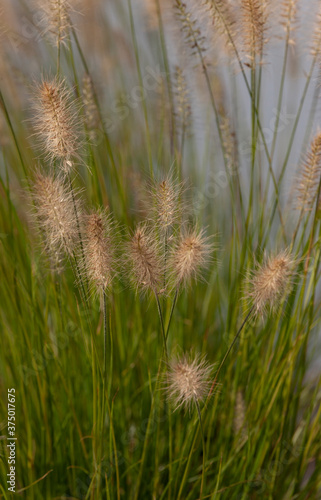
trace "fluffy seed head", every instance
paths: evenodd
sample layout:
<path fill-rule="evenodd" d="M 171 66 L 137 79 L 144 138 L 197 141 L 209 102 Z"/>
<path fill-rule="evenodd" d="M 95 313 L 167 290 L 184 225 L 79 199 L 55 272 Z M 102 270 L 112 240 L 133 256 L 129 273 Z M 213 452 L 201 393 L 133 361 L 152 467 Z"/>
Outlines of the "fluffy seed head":
<path fill-rule="evenodd" d="M 183 72 L 181 68 L 177 65 L 174 77 L 175 104 L 176 112 L 177 125 L 181 130 L 182 134 L 186 132 L 190 125 L 191 109 L 190 101 L 187 86 L 186 80 Z"/>
<path fill-rule="evenodd" d="M 297 204 L 297 208 L 304 211 L 310 211 L 312 208 L 317 196 L 317 193 L 320 180 L 321 170 L 321 131 L 314 138 L 307 153 L 302 165 L 302 170 L 297 189 L 298 193 Z"/>
<path fill-rule="evenodd" d="M 62 258 L 61 254 L 65 252 L 70 255 L 74 250 L 79 238 L 77 227 L 77 223 L 72 194 L 65 184 L 61 177 L 56 177 L 36 171 L 33 186 L 33 197 L 36 209 L 36 218 L 45 239 L 45 247 L 49 255 L 54 263 L 58 263 Z"/>
<path fill-rule="evenodd" d="M 160 182 L 154 182 L 151 187 L 151 205 L 152 219 L 164 233 L 168 232 L 179 218 L 182 212 L 181 199 L 180 200 L 183 190 L 183 185 L 178 182 L 170 173 L 169 175 Z"/>
<path fill-rule="evenodd" d="M 182 32 L 184 35 L 186 43 L 189 45 L 193 54 L 199 54 L 205 51 L 205 37 L 202 35 L 201 26 L 193 16 L 191 12 L 185 3 L 180 0 L 174 0 L 174 7 L 178 21 L 180 22 Z"/>
<path fill-rule="evenodd" d="M 245 419 L 246 413 L 246 405 L 242 391 L 238 390 L 236 394 L 236 399 L 235 404 L 233 424 L 234 432 L 235 434 L 240 436 L 243 441 L 247 436 L 247 428 Z"/>
<path fill-rule="evenodd" d="M 256 58 L 262 55 L 265 38 L 263 37 L 266 30 L 266 15 L 263 3 L 259 0 L 241 0 L 242 18 L 241 26 L 243 38 L 244 51 L 251 65 L 255 65 L 256 61 Z"/>
<path fill-rule="evenodd" d="M 201 402 L 208 396 L 211 385 L 210 378 L 213 370 L 213 366 L 207 362 L 206 358 L 199 355 L 195 356 L 185 354 L 181 356 L 172 358 L 169 362 L 168 371 L 166 375 L 166 392 L 169 399 L 173 403 L 175 410 L 182 406 L 187 409 L 191 409 L 193 404 Z"/>
<path fill-rule="evenodd" d="M 90 138 L 95 141 L 96 135 L 95 130 L 99 127 L 99 116 L 97 108 L 94 97 L 94 92 L 93 83 L 90 75 L 86 73 L 83 78 L 83 99 L 86 125 L 88 129 Z"/>
<path fill-rule="evenodd" d="M 70 17 L 73 10 L 71 3 L 66 0 L 36 0 L 36 7 L 42 12 L 41 25 L 43 28 L 43 34 L 48 34 L 50 39 L 54 46 L 58 47 L 61 43 L 65 43 L 69 30 L 71 27 L 71 22 Z"/>
<path fill-rule="evenodd" d="M 209 238 L 204 235 L 204 230 L 199 231 L 195 228 L 187 231 L 181 235 L 170 257 L 170 266 L 175 288 L 188 285 L 193 278 L 198 278 L 202 269 L 209 263 L 211 254 L 214 248 L 214 247 Z"/>
<path fill-rule="evenodd" d="M 321 22 L 321 6 L 319 6 L 317 14 L 315 17 L 315 25 L 313 35 L 311 51 L 312 56 L 315 57 L 319 56 L 321 49 L 321 28 L 320 30 Z"/>
<path fill-rule="evenodd" d="M 249 296 L 254 306 L 256 314 L 261 314 L 276 307 L 284 295 L 289 289 L 292 281 L 291 280 L 294 274 L 295 261 L 292 257 L 288 250 L 284 250 L 274 257 L 265 258 L 265 262 L 257 268 L 250 280 L 251 290 Z"/>
<path fill-rule="evenodd" d="M 236 135 L 232 127 L 231 121 L 226 114 L 222 114 L 222 122 L 221 126 L 223 145 L 224 143 L 224 149 L 225 153 L 224 153 L 228 168 L 231 169 L 235 168 L 237 154 L 236 153 L 237 148 L 236 139 Z"/>
<path fill-rule="evenodd" d="M 205 4 L 207 5 L 212 24 L 215 28 L 215 30 L 222 38 L 223 42 L 222 48 L 228 51 L 229 56 L 232 56 L 233 52 L 233 48 L 232 41 L 235 42 L 237 20 L 238 20 L 237 14 L 234 11 L 236 6 L 232 3 L 225 0 L 205 0 Z"/>
<path fill-rule="evenodd" d="M 112 281 L 115 276 L 116 270 L 115 252 L 114 241 L 115 225 L 110 214 L 105 211 L 97 211 L 88 215 L 84 218 L 85 232 L 84 250 L 85 260 L 85 265 L 89 281 L 93 287 L 101 297 L 111 285 Z"/>
<path fill-rule="evenodd" d="M 128 257 L 129 261 L 131 278 L 136 288 L 146 291 L 150 290 L 155 292 L 159 289 L 162 275 L 158 247 L 156 237 L 149 229 L 146 224 L 142 224 L 137 227 L 128 244 Z"/>
<path fill-rule="evenodd" d="M 68 172 L 72 167 L 72 161 L 73 157 L 77 156 L 78 140 L 78 132 L 76 124 L 77 115 L 75 105 L 71 97 L 71 93 L 68 89 L 64 80 L 60 80 L 56 78 L 52 80 L 45 79 L 37 87 L 35 94 L 34 104 L 35 114 L 33 119 L 36 133 L 45 149 L 46 155 L 48 159 L 61 161 L 61 166 L 63 171 Z"/>
<path fill-rule="evenodd" d="M 298 0 L 285 0 L 282 2 L 281 19 L 281 23 L 285 33 L 288 38 L 288 42 L 291 46 L 295 44 L 294 37 L 293 39 L 292 34 L 297 27 L 297 20 Z"/>

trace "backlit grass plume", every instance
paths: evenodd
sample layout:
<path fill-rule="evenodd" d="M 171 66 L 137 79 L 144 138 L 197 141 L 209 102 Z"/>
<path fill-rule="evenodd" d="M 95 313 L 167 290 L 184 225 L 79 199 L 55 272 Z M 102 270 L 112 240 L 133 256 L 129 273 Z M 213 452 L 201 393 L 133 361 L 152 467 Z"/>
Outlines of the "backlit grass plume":
<path fill-rule="evenodd" d="M 181 26 L 181 29 L 184 35 L 186 43 L 190 46 L 192 53 L 200 54 L 206 50 L 205 43 L 205 38 L 202 33 L 200 23 L 193 17 L 192 13 L 187 6 L 186 3 L 179 0 L 175 0 L 174 5 L 175 12 Z"/>
<path fill-rule="evenodd" d="M 319 4 L 317 13 L 315 16 L 315 22 L 312 39 L 311 53 L 314 58 L 316 59 L 319 57 L 321 49 L 321 28 L 320 30 L 321 24 L 321 7 Z"/>
<path fill-rule="evenodd" d="M 72 99 L 71 92 L 67 87 L 65 80 L 55 79 L 45 79 L 37 86 L 34 97 L 34 115 L 33 120 L 36 132 L 44 148 L 47 159 L 53 161 L 58 159 L 61 169 L 65 172 L 69 172 L 73 166 L 73 158 L 77 157 L 77 151 L 79 147 L 79 137 L 77 123 L 77 113 L 75 103 Z"/>
<path fill-rule="evenodd" d="M 265 257 L 263 264 L 258 266 L 250 279 L 251 291 L 248 293 L 254 308 L 254 313 L 263 314 L 269 310 L 275 309 L 280 303 L 286 292 L 288 292 L 293 281 L 295 261 L 288 250 L 284 250 L 275 256 Z"/>
<path fill-rule="evenodd" d="M 281 18 L 281 24 L 284 30 L 287 40 L 290 45 L 294 45 L 295 43 L 294 39 L 293 39 L 292 35 L 294 31 L 297 26 L 297 20 L 298 0 L 286 0 L 282 3 L 280 16 Z"/>
<path fill-rule="evenodd" d="M 161 261 L 157 241 L 155 235 L 146 224 L 140 224 L 135 230 L 128 243 L 126 250 L 126 260 L 125 264 L 129 272 L 131 280 L 136 288 L 145 291 L 152 291 L 156 293 L 159 291 L 162 275 Z"/>
<path fill-rule="evenodd" d="M 297 208 L 303 211 L 310 211 L 312 208 L 317 196 L 317 193 L 320 181 L 321 171 L 321 132 L 319 132 L 312 141 L 310 147 L 302 164 L 301 168 L 301 172 L 297 189 L 298 193 L 297 204 Z"/>
<path fill-rule="evenodd" d="M 92 79 L 88 73 L 85 73 L 82 83 L 83 83 L 83 98 L 85 118 L 86 127 L 87 127 L 90 139 L 95 140 L 96 138 L 96 131 L 99 126 L 99 115 L 95 101 L 94 91 Z"/>
<path fill-rule="evenodd" d="M 41 24 L 43 27 L 43 33 L 47 35 L 55 47 L 59 47 L 61 43 L 65 43 L 71 24 L 70 16 L 73 9 L 71 3 L 66 0 L 47 0 L 43 1 L 37 0 L 36 3 L 37 7 L 41 9 L 42 15 Z"/>
<path fill-rule="evenodd" d="M 266 29 L 266 15 L 264 3 L 259 0 L 242 0 L 241 2 L 242 20 L 240 24 L 243 43 L 243 49 L 247 58 L 254 67 L 257 57 L 263 56 L 264 36 Z"/>
<path fill-rule="evenodd" d="M 233 44 L 235 43 L 237 14 L 234 11 L 235 6 L 231 3 L 224 0 L 205 0 L 205 3 L 209 9 L 209 12 L 212 18 L 212 25 L 214 26 L 214 30 L 218 32 L 222 37 L 224 41 L 224 45 L 228 50 L 232 48 Z"/>
<path fill-rule="evenodd" d="M 177 181 L 172 174 L 169 174 L 159 182 L 153 182 L 150 189 L 150 200 L 152 219 L 163 233 L 168 234 L 182 214 L 182 202 L 183 184 Z"/>
<path fill-rule="evenodd" d="M 99 294 L 101 299 L 103 295 L 109 289 L 116 274 L 115 241 L 114 237 L 115 233 L 115 224 L 113 221 L 112 216 L 105 211 L 96 211 L 84 217 L 85 234 L 84 245 L 85 266 L 89 282 L 94 290 Z"/>
<path fill-rule="evenodd" d="M 66 186 L 62 177 L 45 174 L 38 170 L 35 174 L 32 191 L 36 209 L 36 218 L 44 237 L 45 247 L 53 263 L 58 263 L 63 252 L 72 255 L 78 242 L 79 238 L 75 213 L 73 195 Z M 76 204 L 79 205 L 79 203 L 76 198 Z"/>
<path fill-rule="evenodd" d="M 182 285 L 183 287 L 188 286 L 193 279 L 197 279 L 201 276 L 201 272 L 209 263 L 214 250 L 214 246 L 209 237 L 205 236 L 204 230 L 197 230 L 195 227 L 182 232 L 171 254 L 170 259 L 169 266 L 171 270 L 174 286 L 178 290 Z"/>
<path fill-rule="evenodd" d="M 248 431 L 246 421 L 246 404 L 244 398 L 243 392 L 239 389 L 236 394 L 235 405 L 234 410 L 233 427 L 234 433 L 241 438 L 241 442 L 247 438 Z"/>
<path fill-rule="evenodd" d="M 183 136 L 182 141 L 184 140 L 184 135 L 186 131 L 190 125 L 191 119 L 191 110 L 190 99 L 187 87 L 186 79 L 184 74 L 181 68 L 177 65 L 174 77 L 175 104 L 175 110 L 177 125 L 181 130 Z"/>
<path fill-rule="evenodd" d="M 190 354 L 185 354 L 171 358 L 168 363 L 168 371 L 166 374 L 166 391 L 168 398 L 172 403 L 175 410 L 181 407 L 185 407 L 185 409 L 191 410 L 193 405 L 197 405 L 205 400 L 208 395 L 211 383 L 210 380 L 213 369 L 213 365 L 209 364 L 205 357 L 198 355 L 194 357 Z"/>

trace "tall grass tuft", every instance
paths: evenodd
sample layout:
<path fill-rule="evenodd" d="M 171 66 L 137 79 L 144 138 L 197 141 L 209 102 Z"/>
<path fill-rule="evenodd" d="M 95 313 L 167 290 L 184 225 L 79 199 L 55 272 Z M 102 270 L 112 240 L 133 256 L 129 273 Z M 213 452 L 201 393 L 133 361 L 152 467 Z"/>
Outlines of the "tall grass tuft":
<path fill-rule="evenodd" d="M 101 0 L 29 2 L 1 1 L 0 91 L 0 423 L 0 498 L 103 500 L 273 500 L 317 500 L 321 498 L 320 450 L 321 436 L 320 316 L 321 208 L 320 128 L 319 123 L 321 31 L 319 2 L 239 0 L 165 0 Z M 16 439 L 14 462 L 8 439 L 13 426 Z M 8 412 L 8 395 L 15 393 L 15 409 Z M 15 492 L 8 488 L 10 471 Z"/>

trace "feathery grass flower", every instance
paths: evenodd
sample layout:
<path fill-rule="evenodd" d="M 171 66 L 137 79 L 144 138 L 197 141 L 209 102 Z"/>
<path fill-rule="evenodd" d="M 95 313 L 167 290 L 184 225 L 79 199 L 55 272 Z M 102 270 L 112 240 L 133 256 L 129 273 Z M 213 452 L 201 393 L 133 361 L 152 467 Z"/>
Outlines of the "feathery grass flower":
<path fill-rule="evenodd" d="M 99 126 L 99 115 L 95 100 L 94 89 L 92 80 L 89 74 L 85 73 L 82 81 L 83 85 L 82 92 L 83 90 L 83 99 L 85 118 L 86 126 L 88 130 L 90 139 L 94 141 L 96 138 L 96 132 Z"/>
<path fill-rule="evenodd" d="M 312 141 L 309 149 L 302 165 L 302 169 L 298 187 L 297 188 L 298 193 L 297 208 L 303 211 L 310 211 L 312 208 L 317 196 L 317 193 L 320 181 L 321 171 L 321 132 L 318 132 Z"/>
<path fill-rule="evenodd" d="M 233 425 L 234 433 L 240 437 L 243 442 L 247 437 L 247 427 L 245 418 L 246 416 L 246 405 L 242 391 L 238 390 L 236 394 L 234 413 Z"/>
<path fill-rule="evenodd" d="M 36 171 L 32 191 L 36 209 L 36 217 L 45 239 L 45 248 L 55 263 L 58 257 L 63 251 L 70 255 L 73 253 L 78 242 L 79 237 L 72 193 L 66 186 L 61 176 L 55 177 L 52 175 L 44 174 L 40 171 Z M 79 209 L 79 202 L 76 198 L 76 203 Z"/>
<path fill-rule="evenodd" d="M 241 0 L 242 17 L 242 21 L 240 25 L 242 30 L 243 43 L 243 47 L 247 57 L 250 61 L 251 65 L 255 65 L 257 57 L 261 56 L 263 52 L 264 40 L 265 42 L 264 34 L 266 30 L 266 15 L 265 8 L 266 8 L 260 0 Z"/>
<path fill-rule="evenodd" d="M 285 293 L 289 290 L 294 272 L 295 261 L 288 250 L 284 250 L 274 257 L 266 257 L 264 263 L 257 268 L 250 279 L 251 290 L 249 296 L 253 304 L 255 313 L 260 314 L 264 314 L 267 310 L 271 310 L 278 306 Z"/>
<path fill-rule="evenodd" d="M 193 16 L 186 3 L 179 0 L 174 0 L 174 6 L 176 14 L 181 26 L 181 29 L 184 35 L 186 43 L 189 45 L 193 54 L 200 54 L 206 50 L 205 45 L 205 38 L 202 33 L 200 23 Z"/>
<path fill-rule="evenodd" d="M 315 20 L 314 24 L 315 24 L 312 37 L 311 55 L 314 57 L 319 57 L 321 49 L 321 28 L 320 30 L 321 24 L 321 5 L 319 5 L 318 8 L 317 12 L 315 16 Z"/>
<path fill-rule="evenodd" d="M 101 298 L 110 286 L 116 274 L 115 243 L 114 245 L 115 224 L 113 221 L 112 216 L 105 211 L 101 210 L 92 213 L 84 217 L 85 235 L 84 246 L 85 266 L 89 281 L 92 286 L 98 293 Z"/>
<path fill-rule="evenodd" d="M 183 184 L 178 182 L 170 173 L 160 182 L 154 182 L 151 188 L 151 206 L 152 220 L 154 220 L 163 233 L 168 233 L 173 226 L 179 219 L 182 213 L 182 204 L 181 197 L 183 190 Z"/>
<path fill-rule="evenodd" d="M 175 288 L 179 288 L 181 286 L 187 286 L 193 278 L 196 279 L 200 277 L 202 269 L 206 267 L 210 261 L 211 255 L 214 249 L 214 245 L 210 242 L 210 238 L 205 236 L 203 229 L 199 231 L 194 228 L 182 233 L 171 254 L 169 264 Z"/>
<path fill-rule="evenodd" d="M 67 0 L 44 0 L 46 1 L 36 0 L 36 6 L 40 9 L 42 14 L 41 23 L 43 27 L 43 34 L 48 34 L 51 41 L 56 48 L 62 43 L 65 43 L 71 24 L 70 16 L 73 10 L 71 3 Z"/>
<path fill-rule="evenodd" d="M 45 79 L 36 87 L 34 103 L 35 115 L 33 119 L 36 132 L 44 147 L 48 159 L 52 161 L 58 159 L 61 163 L 61 167 L 64 172 L 69 172 L 73 166 L 72 159 L 77 156 L 77 151 L 79 147 L 79 138 L 78 129 L 76 121 L 77 117 L 77 109 L 71 95 L 71 91 L 67 88 L 65 80 L 55 78 L 51 80 Z"/>
<path fill-rule="evenodd" d="M 290 45 L 294 45 L 295 43 L 294 38 L 291 36 L 297 27 L 297 18 L 298 4 L 298 0 L 283 0 L 281 7 L 282 9 L 280 15 L 281 19 L 281 23 L 287 38 Z"/>
<path fill-rule="evenodd" d="M 161 263 L 157 241 L 155 234 L 150 230 L 146 224 L 140 224 L 134 232 L 128 244 L 128 251 L 126 258 L 128 259 L 129 269 L 132 281 L 136 288 L 145 291 L 151 290 L 149 291 L 157 292 L 160 286 L 162 275 Z"/>
<path fill-rule="evenodd" d="M 211 384 L 210 380 L 213 369 L 213 365 L 209 364 L 205 357 L 198 355 L 194 357 L 190 354 L 183 354 L 182 356 L 174 357 L 168 362 L 168 370 L 166 374 L 166 385 L 165 389 L 169 399 L 173 404 L 176 410 L 182 406 L 191 411 L 192 406 L 204 401 L 208 395 Z"/>
<path fill-rule="evenodd" d="M 228 51 L 231 56 L 232 54 L 231 49 L 233 45 L 236 33 L 236 29 L 238 18 L 237 14 L 235 11 L 235 6 L 232 2 L 228 2 L 225 0 L 205 0 L 205 3 L 209 9 L 209 13 L 212 19 L 212 25 L 214 25 L 216 30 L 219 34 L 223 36 L 224 44 L 223 48 Z"/>
<path fill-rule="evenodd" d="M 175 112 L 177 124 L 180 128 L 183 134 L 189 128 L 191 121 L 191 109 L 190 98 L 184 73 L 180 67 L 176 66 L 174 77 L 174 83 L 175 105 Z"/>

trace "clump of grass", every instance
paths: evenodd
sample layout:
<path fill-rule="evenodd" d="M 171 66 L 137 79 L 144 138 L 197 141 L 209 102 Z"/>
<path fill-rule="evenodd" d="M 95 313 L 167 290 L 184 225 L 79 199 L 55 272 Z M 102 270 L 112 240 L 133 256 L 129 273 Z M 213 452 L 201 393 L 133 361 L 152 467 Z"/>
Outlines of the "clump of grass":
<path fill-rule="evenodd" d="M 114 9 L 98 1 L 84 3 L 84 22 L 99 17 L 99 34 L 71 26 L 72 2 L 51 0 L 42 5 L 47 15 L 40 20 L 55 49 L 38 37 L 39 19 L 26 2 L 18 8 L 10 1 L 10 19 L 21 22 L 21 7 L 32 22 L 22 31 L 8 24 L 0 51 L 11 63 L 0 88 L 0 109 L 6 136 L 0 155 L 0 324 L 2 335 L 0 392 L 2 402 L 7 400 L 7 387 L 16 387 L 17 467 L 17 493 L 33 500 L 40 498 L 179 499 L 319 498 L 321 485 L 317 461 L 321 442 L 320 372 L 311 362 L 316 357 L 320 316 L 320 135 L 316 127 L 319 92 L 315 77 L 321 50 L 320 18 L 305 11 L 315 29 L 306 34 L 308 50 L 302 47 L 305 74 L 295 51 L 289 53 L 295 38 L 301 55 L 301 34 L 305 29 L 297 0 L 276 2 L 207 0 L 200 4 L 190 1 L 152 2 L 153 28 L 142 34 L 141 9 L 132 9 L 132 0 Z M 35 89 L 34 123 L 44 165 L 34 172 L 35 154 L 25 124 L 23 82 L 45 73 L 52 64 L 56 57 L 55 78 L 44 77 Z M 19 186 L 24 178 L 30 186 L 35 216 L 54 273 L 44 273 L 40 251 L 29 233 Z M 298 219 L 288 199 L 284 181 L 293 176 L 289 168 L 298 161 L 301 176 L 296 180 Z M 280 50 L 284 55 L 278 88 L 273 94 L 268 71 Z M 6 497 L 8 447 L 2 438 L 1 480 Z M 221 266 L 216 266 L 214 241 L 206 234 L 215 234 L 220 230 Z M 139 191 L 148 170 L 150 174 L 144 206 Z M 171 37 L 178 21 L 182 44 Z M 186 196 L 186 179 L 191 179 L 194 196 Z M 290 95 L 294 75 L 297 80 L 296 100 Z M 272 122 L 266 112 L 267 95 L 269 110 L 278 110 Z M 308 137 L 313 139 L 302 162 L 301 147 L 305 151 Z M 285 98 L 291 100 L 291 115 L 284 108 Z M 75 169 L 76 164 L 88 164 L 91 170 Z M 252 254 L 265 256 L 253 265 Z M 93 89 L 91 74 L 102 88 Z M 246 270 L 252 269 L 244 291 Z M 162 342 L 155 342 L 160 328 Z M 81 127 L 88 140 L 82 141 Z M 163 379 L 166 391 L 159 391 Z M 79 205 L 81 187 L 84 201 Z"/>

